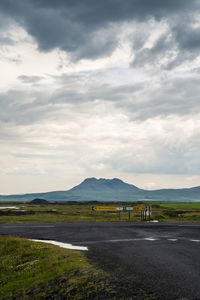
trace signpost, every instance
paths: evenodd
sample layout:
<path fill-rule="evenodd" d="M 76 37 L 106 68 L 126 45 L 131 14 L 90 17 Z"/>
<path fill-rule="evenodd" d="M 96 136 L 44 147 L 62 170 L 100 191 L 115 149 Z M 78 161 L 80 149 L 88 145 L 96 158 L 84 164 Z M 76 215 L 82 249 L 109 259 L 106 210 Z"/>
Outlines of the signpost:
<path fill-rule="evenodd" d="M 119 212 L 119 222 L 120 220 L 120 212 L 124 210 L 124 208 L 122 207 L 112 207 L 104 206 L 106 207 L 98 206 L 93 206 L 92 209 L 94 212 L 95 222 L 96 220 L 96 211 L 106 211 L 115 212 Z"/>
<path fill-rule="evenodd" d="M 127 211 L 128 213 L 128 218 L 130 222 L 130 215 L 131 211 L 136 212 L 140 212 L 141 214 L 141 220 L 146 220 L 146 216 L 148 216 L 150 222 L 151 208 L 150 206 L 142 206 L 124 207 L 119 207 L 101 206 L 93 206 L 92 209 L 94 212 L 94 218 L 96 222 L 96 212 L 100 211 L 105 212 L 118 212 L 119 214 L 119 222 L 120 220 L 120 213 L 123 211 Z"/>
<path fill-rule="evenodd" d="M 119 210 L 117 208 L 119 207 L 110 207 L 104 206 L 106 207 L 98 206 L 93 206 L 92 209 L 94 211 L 115 211 Z M 123 206 L 122 209 L 123 211 Z"/>
<path fill-rule="evenodd" d="M 147 206 L 147 208 L 146 215 L 148 216 L 148 220 L 150 223 L 150 218 L 152 210 L 151 206 Z"/>
<path fill-rule="evenodd" d="M 130 212 L 133 211 L 133 207 L 125 207 L 126 211 L 128 211 L 128 219 L 130 222 Z"/>
<path fill-rule="evenodd" d="M 147 207 L 145 206 L 137 206 L 133 207 L 133 210 L 136 211 L 146 211 L 147 209 Z"/>

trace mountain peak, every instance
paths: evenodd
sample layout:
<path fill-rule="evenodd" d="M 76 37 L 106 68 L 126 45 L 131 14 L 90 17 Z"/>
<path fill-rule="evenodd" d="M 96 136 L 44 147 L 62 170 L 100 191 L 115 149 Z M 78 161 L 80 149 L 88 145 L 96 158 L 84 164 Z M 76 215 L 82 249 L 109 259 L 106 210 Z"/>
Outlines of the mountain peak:
<path fill-rule="evenodd" d="M 87 178 L 80 184 L 74 187 L 72 190 L 81 191 L 86 191 L 107 192 L 116 191 L 116 192 L 121 190 L 122 191 L 127 190 L 131 191 L 135 190 L 135 191 L 140 189 L 136 187 L 136 186 L 125 183 L 125 182 L 118 178 L 109 179 L 101 178 L 98 179 L 94 177 L 90 177 L 92 178 Z"/>
<path fill-rule="evenodd" d="M 104 181 L 109 182 L 124 183 L 121 179 L 117 178 L 110 179 L 102 178 L 96 179 L 98 178 L 92 177 L 91 177 L 84 179 L 85 180 L 81 183 L 88 183 L 97 182 L 95 183 L 100 182 L 104 182 L 102 181 L 106 182 Z"/>
<path fill-rule="evenodd" d="M 119 183 L 123 183 L 125 182 L 118 178 L 114 178 L 110 180 L 113 182 Z"/>
<path fill-rule="evenodd" d="M 98 180 L 94 177 L 90 177 L 92 178 L 87 178 L 81 183 L 90 183 L 95 182 Z"/>

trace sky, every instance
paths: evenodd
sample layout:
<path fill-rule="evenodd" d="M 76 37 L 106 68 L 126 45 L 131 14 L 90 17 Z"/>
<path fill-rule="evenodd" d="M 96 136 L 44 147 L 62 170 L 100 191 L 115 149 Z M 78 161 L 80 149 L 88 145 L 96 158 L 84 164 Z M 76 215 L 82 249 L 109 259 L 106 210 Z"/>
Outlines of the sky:
<path fill-rule="evenodd" d="M 0 0 L 0 7 L 0 194 L 10 194 L 59 190 L 66 190 L 78 184 L 87 177 L 106 178 L 118 178 L 142 188 L 149 189 L 190 187 L 200 185 L 200 0 L 170 0 L 166 1 L 154 0 L 56 0 Z"/>

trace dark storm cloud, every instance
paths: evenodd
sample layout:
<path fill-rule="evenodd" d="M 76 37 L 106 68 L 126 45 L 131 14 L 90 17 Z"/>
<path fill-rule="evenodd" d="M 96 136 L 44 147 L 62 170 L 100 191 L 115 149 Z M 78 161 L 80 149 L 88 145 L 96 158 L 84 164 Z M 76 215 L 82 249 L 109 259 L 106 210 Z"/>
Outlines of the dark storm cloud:
<path fill-rule="evenodd" d="M 182 23 L 180 23 L 174 27 L 173 30 L 175 37 L 176 40 L 179 45 L 180 48 L 184 50 L 195 51 L 199 51 L 200 45 L 200 26 L 193 27 L 192 24 Z"/>
<path fill-rule="evenodd" d="M 135 58 L 131 64 L 134 67 L 141 67 L 147 65 L 155 65 L 167 70 L 173 69 L 175 67 L 180 65 L 181 63 L 191 61 L 198 57 L 200 53 L 200 28 L 199 23 L 196 22 L 199 17 L 194 9 L 193 15 L 188 14 L 182 15 L 177 15 L 177 18 L 173 18 L 169 19 L 167 25 L 168 27 L 154 43 L 152 47 L 144 47 L 144 42 L 148 39 L 144 39 L 144 36 L 148 35 L 147 31 L 143 36 L 143 37 L 133 38 L 133 50 L 135 54 Z"/>
<path fill-rule="evenodd" d="M 0 11 L 0 46 L 14 45 L 15 43 L 11 37 L 6 33 L 6 31 L 10 26 L 12 23 L 11 18 L 7 17 Z"/>
<path fill-rule="evenodd" d="M 70 0 L 66 1 L 62 0 L 55 1 L 51 0 L 22 0 L 18 1 L 8 0 L 2 0 L 0 3 L 0 10 L 7 16 L 13 19 L 26 29 L 31 36 L 37 41 L 39 49 L 43 51 L 49 51 L 56 48 L 61 49 L 71 54 L 72 59 L 90 58 L 93 59 L 111 54 L 118 44 L 117 32 L 110 28 L 111 24 L 117 24 L 121 22 L 135 20 L 140 22 L 144 22 L 152 18 L 159 20 L 163 19 L 167 20 L 172 16 L 178 15 L 179 16 L 192 13 L 193 11 L 197 12 L 199 9 L 198 1 L 194 1 L 171 0 L 166 1 L 154 0 L 128 0 L 124 1 L 114 0 L 97 1 L 91 0 L 78 0 L 74 1 Z M 198 33 L 197 30 L 193 30 L 190 28 L 192 32 L 188 29 L 188 34 L 191 38 L 192 46 L 200 47 L 197 40 Z M 177 31 L 176 37 L 179 41 L 180 47 L 185 47 L 188 42 L 181 37 L 182 33 Z"/>

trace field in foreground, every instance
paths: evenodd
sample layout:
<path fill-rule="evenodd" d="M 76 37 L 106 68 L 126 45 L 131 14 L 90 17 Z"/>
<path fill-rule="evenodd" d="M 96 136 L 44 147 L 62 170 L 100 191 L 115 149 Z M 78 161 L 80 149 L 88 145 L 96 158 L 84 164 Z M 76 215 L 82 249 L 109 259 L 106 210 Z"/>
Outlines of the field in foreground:
<path fill-rule="evenodd" d="M 142 287 L 135 288 L 134 277 L 127 278 L 124 283 L 119 274 L 109 273 L 103 270 L 96 264 L 87 258 L 84 252 L 63 249 L 52 245 L 29 241 L 25 239 L 10 237 L 0 237 L 0 255 L 1 259 L 0 272 L 0 299 L 92 299 L 128 299 L 155 299 L 151 293 L 146 293 Z"/>
<path fill-rule="evenodd" d="M 94 222 L 94 214 L 91 209 L 92 205 L 87 203 L 75 203 L 65 202 L 57 203 L 49 202 L 48 204 L 42 205 L 36 205 L 25 203 L 0 203 L 0 223 L 14 223 L 47 222 Z M 131 206 L 152 205 L 152 211 L 151 220 L 157 220 L 160 222 L 200 222 L 200 203 L 165 203 L 146 202 L 110 203 L 95 203 L 95 205 L 106 206 Z M 96 222 L 111 222 L 118 221 L 118 213 L 112 212 L 98 212 L 96 215 Z M 140 221 L 140 213 L 131 213 L 130 221 L 135 222 Z M 120 218 L 121 221 L 128 221 L 128 212 L 122 212 Z M 11 208 L 9 209 L 1 209 L 1 207 L 8 207 L 9 205 L 18 209 Z"/>

